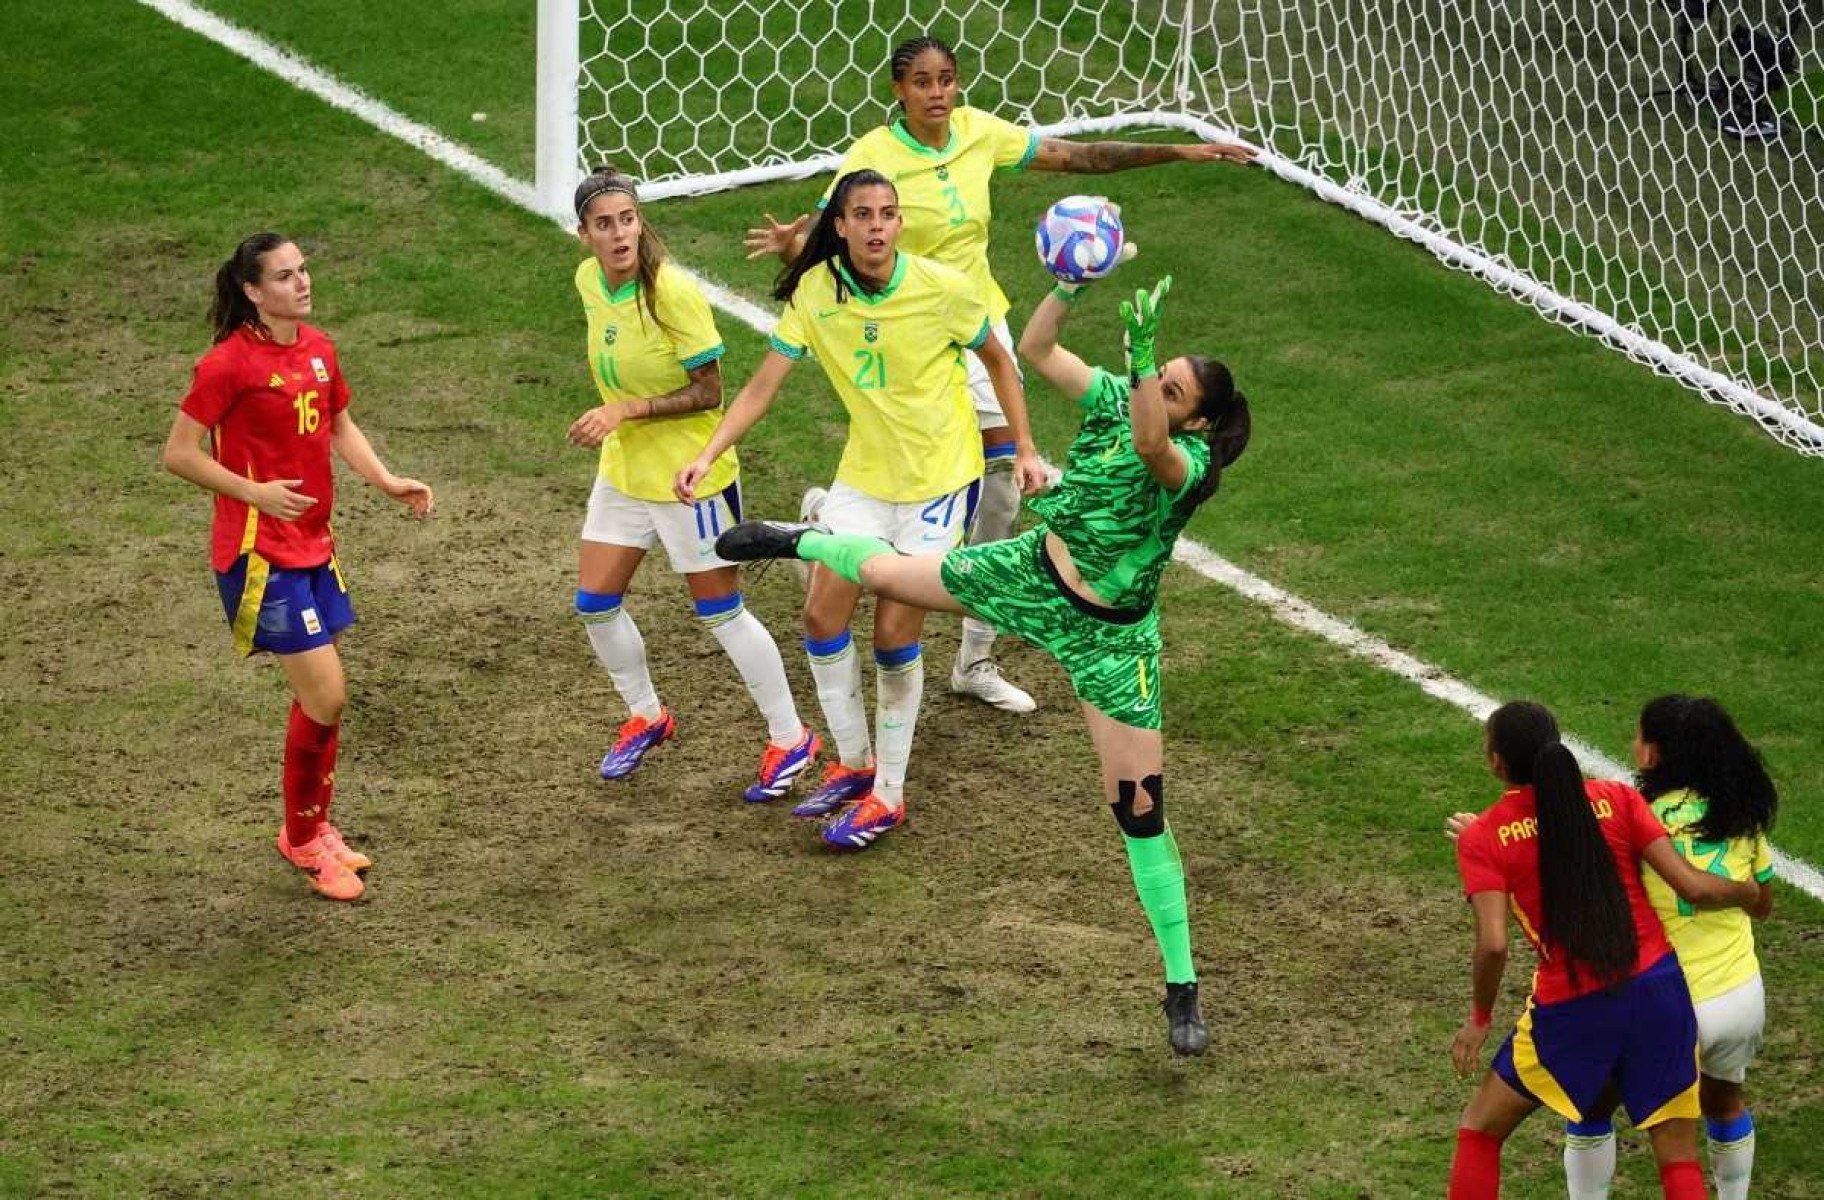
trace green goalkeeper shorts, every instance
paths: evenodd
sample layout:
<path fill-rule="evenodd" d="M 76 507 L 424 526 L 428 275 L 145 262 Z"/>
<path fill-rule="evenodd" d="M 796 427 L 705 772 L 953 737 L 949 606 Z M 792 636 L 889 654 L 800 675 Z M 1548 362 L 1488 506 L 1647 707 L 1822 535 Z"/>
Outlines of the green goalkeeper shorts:
<path fill-rule="evenodd" d="M 1078 698 L 1118 722 L 1151 731 L 1161 728 L 1160 636 L 1156 609 L 1118 610 L 1095 605 L 1065 590 L 1044 550 L 1045 527 L 1039 526 L 1014 539 L 958 548 L 947 553 L 941 563 L 941 582 L 966 610 L 1002 632 L 1017 636 L 1054 657 L 1064 669 Z"/>

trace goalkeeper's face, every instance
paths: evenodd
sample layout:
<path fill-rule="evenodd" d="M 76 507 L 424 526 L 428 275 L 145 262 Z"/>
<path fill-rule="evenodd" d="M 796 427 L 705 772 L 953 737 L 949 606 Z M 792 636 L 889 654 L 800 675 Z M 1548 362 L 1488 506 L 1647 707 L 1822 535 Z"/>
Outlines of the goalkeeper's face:
<path fill-rule="evenodd" d="M 1188 430 L 1193 431 L 1204 428 L 1209 423 L 1200 413 L 1203 397 L 1203 390 L 1189 359 L 1181 356 L 1167 361 L 1159 372 L 1162 396 L 1172 431 Z"/>
<path fill-rule="evenodd" d="M 629 278 L 638 270 L 638 248 L 642 230 L 642 223 L 637 202 L 622 192 L 606 192 L 591 200 L 578 227 L 579 237 L 610 276 Z"/>

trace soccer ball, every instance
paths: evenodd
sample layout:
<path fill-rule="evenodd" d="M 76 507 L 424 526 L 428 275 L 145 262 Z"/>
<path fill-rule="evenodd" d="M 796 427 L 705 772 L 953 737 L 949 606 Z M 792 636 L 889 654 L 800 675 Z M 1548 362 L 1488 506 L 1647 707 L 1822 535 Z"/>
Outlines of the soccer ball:
<path fill-rule="evenodd" d="M 1119 262 L 1124 241 L 1124 232 L 1118 209 L 1105 198 L 1085 196 L 1069 196 L 1053 204 L 1040 219 L 1035 233 L 1039 259 L 1053 275 L 1066 282 L 1079 283 L 1100 278 L 1111 272 Z"/>

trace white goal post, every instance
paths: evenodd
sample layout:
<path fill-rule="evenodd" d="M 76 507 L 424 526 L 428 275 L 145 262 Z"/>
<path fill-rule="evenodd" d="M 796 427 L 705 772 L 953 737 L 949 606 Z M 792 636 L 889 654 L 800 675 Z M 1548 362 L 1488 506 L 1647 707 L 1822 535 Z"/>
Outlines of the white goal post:
<path fill-rule="evenodd" d="M 543 208 L 563 220 L 583 166 L 609 160 L 651 181 L 649 197 L 696 193 L 831 170 L 845 146 L 887 117 L 886 58 L 900 39 L 929 31 L 958 46 L 968 102 L 1059 136 L 1151 126 L 1254 143 L 1268 170 L 1424 246 L 1442 260 L 1753 419 L 1802 454 L 1824 456 L 1824 85 L 1824 0 L 1173 0 L 1137 4 L 1095 0 L 951 0 L 892 8 L 847 0 L 539 0 L 537 193 Z"/>

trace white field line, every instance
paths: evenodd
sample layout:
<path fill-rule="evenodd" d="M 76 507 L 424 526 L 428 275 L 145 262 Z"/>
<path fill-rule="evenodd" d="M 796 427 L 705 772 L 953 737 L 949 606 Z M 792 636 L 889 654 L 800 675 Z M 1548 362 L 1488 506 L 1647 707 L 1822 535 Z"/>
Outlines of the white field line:
<path fill-rule="evenodd" d="M 137 0 L 144 5 L 399 140 L 529 212 L 543 216 L 530 183 L 512 178 L 455 141 L 401 114 L 285 50 L 184 0 Z M 1280 621 L 1320 637 L 1417 685 L 1420 689 L 1482 721 L 1498 704 L 1492 697 L 1337 618 L 1228 561 L 1194 541 L 1180 537 L 1175 552 L 1176 561 L 1264 606 Z M 776 322 L 771 313 L 731 290 L 693 273 L 709 302 L 764 335 Z M 1772 853 L 1779 877 L 1824 903 L 1824 872 L 1777 849 Z M 1606 778 L 1627 779 L 1630 771 L 1588 744 L 1574 738 L 1567 740 L 1585 767 Z M 568 219 L 558 218 L 560 228 L 571 229 Z"/>

